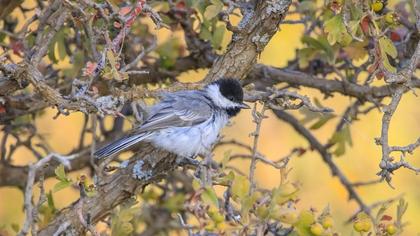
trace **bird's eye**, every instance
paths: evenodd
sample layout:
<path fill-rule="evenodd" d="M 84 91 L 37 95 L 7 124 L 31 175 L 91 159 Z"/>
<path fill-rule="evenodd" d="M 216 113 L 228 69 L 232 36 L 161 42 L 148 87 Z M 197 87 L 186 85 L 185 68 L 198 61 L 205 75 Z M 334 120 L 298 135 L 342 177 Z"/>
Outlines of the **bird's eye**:
<path fill-rule="evenodd" d="M 235 97 L 231 96 L 226 97 L 231 101 L 235 100 L 234 99 L 234 98 Z"/>

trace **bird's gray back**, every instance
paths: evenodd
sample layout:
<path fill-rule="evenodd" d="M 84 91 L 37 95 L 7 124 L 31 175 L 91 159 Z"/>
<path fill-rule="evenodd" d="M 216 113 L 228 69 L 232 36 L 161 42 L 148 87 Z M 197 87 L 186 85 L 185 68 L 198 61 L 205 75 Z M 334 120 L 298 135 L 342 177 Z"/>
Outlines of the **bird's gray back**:
<path fill-rule="evenodd" d="M 162 98 L 159 103 L 151 107 L 149 115 L 145 122 L 141 126 L 137 128 L 135 132 L 146 132 L 171 127 L 185 127 L 199 124 L 211 118 L 213 114 L 211 102 L 204 92 L 200 90 L 193 90 L 191 91 L 178 91 L 178 92 L 162 94 Z"/>

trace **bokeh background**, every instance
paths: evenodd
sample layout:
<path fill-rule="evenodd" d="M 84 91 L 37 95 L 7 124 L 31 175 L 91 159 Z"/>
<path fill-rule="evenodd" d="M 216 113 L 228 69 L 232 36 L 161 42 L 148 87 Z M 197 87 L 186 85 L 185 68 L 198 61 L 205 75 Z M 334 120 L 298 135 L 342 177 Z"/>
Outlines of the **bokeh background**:
<path fill-rule="evenodd" d="M 337 178 L 333 178 L 328 168 L 316 152 L 308 152 L 302 156 L 292 159 L 289 165 L 292 169 L 289 180 L 300 182 L 302 186 L 300 193 L 299 208 L 304 209 L 313 208 L 321 210 L 329 204 L 336 223 L 336 228 L 345 235 L 350 235 L 351 225 L 343 224 L 357 209 L 357 204 L 353 201 L 349 202 L 347 192 L 340 184 Z M 374 144 L 374 138 L 380 136 L 381 114 L 379 110 L 373 110 L 351 126 L 353 146 L 342 156 L 334 159 L 337 164 L 352 181 L 374 180 L 379 169 L 378 165 L 381 156 L 380 147 Z M 394 190 L 384 183 L 356 189 L 365 202 L 369 204 L 402 195 L 410 203 L 405 218 L 410 223 L 406 228 L 404 235 L 420 235 L 420 225 L 416 222 L 420 217 L 420 176 L 416 176 L 413 172 L 401 169 L 396 172 L 393 179 Z M 67 117 L 61 116 L 57 119 L 52 119 L 56 112 L 51 108 L 44 116 L 36 121 L 38 131 L 48 138 L 48 143 L 55 152 L 65 154 L 78 144 L 79 133 L 82 129 L 83 115 L 79 113 L 74 113 Z M 272 114 L 268 112 L 269 118 L 263 122 L 259 146 L 259 151 L 272 160 L 276 160 L 288 154 L 292 148 L 299 146 L 308 147 L 307 142 L 302 138 L 288 125 L 280 121 Z M 392 121 L 390 131 L 390 142 L 394 145 L 404 145 L 411 143 L 419 137 L 420 131 L 420 98 L 409 92 L 403 99 Z M 302 46 L 300 39 L 304 27 L 300 25 L 282 25 L 280 30 L 271 41 L 259 58 L 259 62 L 266 64 L 280 67 L 286 65 L 288 60 L 295 57 L 295 50 Z M 9 224 L 20 224 L 23 220 L 23 193 L 16 188 L 2 187 L 0 191 L 0 225 Z M 255 129 L 250 111 L 245 111 L 233 120 L 233 125 L 225 129 L 223 133 L 226 138 L 233 138 L 251 144 L 253 139 L 248 135 Z M 348 104 L 355 101 L 351 99 L 336 95 L 323 102 L 325 106 L 333 108 L 338 117 L 331 123 L 313 132 L 324 144 L 331 135 L 340 116 Z M 278 185 L 280 177 L 278 170 L 262 164 L 258 164 L 256 173 L 258 184 L 262 187 L 272 188 Z M 64 207 L 78 198 L 78 192 L 69 188 L 54 194 L 55 202 L 58 208 Z M 35 160 L 29 152 L 23 149 L 18 151 L 14 159 L 14 165 L 24 165 Z M 181 81 L 199 81 L 205 76 L 206 70 L 186 72 L 179 77 Z M 172 32 L 166 29 L 156 31 L 159 43 L 171 37 L 183 40 L 181 32 Z M 313 89 L 302 89 L 300 93 L 322 100 L 323 96 Z M 23 24 L 30 14 L 23 15 L 18 9 L 11 14 L 19 20 L 19 24 Z M 420 166 L 420 152 L 418 151 L 407 159 L 415 166 Z M 236 167 L 247 173 L 249 168 L 249 161 L 235 161 Z M 46 181 L 48 190 L 57 182 L 53 179 Z M 26 0 L 23 6 L 28 7 L 34 6 L 31 0 Z M 225 34 L 224 47 L 228 44 L 231 35 Z M 86 169 L 69 175 L 74 179 Z M 221 158 L 224 150 L 216 151 L 216 158 Z M 61 62 L 60 67 L 65 68 L 69 62 Z M 390 214 L 394 215 L 395 207 L 390 207 Z M 144 20 L 143 24 L 151 24 L 151 22 Z M 233 149 L 232 154 L 240 151 Z M 299 111 L 293 113 L 299 116 Z M 391 5 L 397 1 L 390 1 Z"/>

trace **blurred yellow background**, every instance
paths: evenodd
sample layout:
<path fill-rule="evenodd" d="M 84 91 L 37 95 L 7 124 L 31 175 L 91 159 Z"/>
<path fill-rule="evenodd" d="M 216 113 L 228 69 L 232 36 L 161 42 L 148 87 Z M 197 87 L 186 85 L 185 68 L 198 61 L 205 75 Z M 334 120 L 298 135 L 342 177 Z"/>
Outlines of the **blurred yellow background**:
<path fill-rule="evenodd" d="M 332 177 L 330 171 L 316 152 L 308 152 L 301 157 L 291 159 L 289 166 L 293 168 L 289 180 L 302 182 L 299 206 L 301 210 L 311 207 L 321 210 L 329 203 L 336 223 L 336 228 L 345 235 L 350 235 L 351 225 L 344 225 L 344 221 L 357 210 L 357 204 L 353 201 L 347 201 L 348 195 L 337 179 Z M 351 127 L 353 147 L 347 151 L 345 155 L 334 160 L 351 181 L 375 180 L 381 153 L 380 147 L 374 144 L 374 138 L 380 135 L 381 114 L 377 109 L 365 116 L 360 116 L 360 121 L 356 121 Z M 405 219 L 410 222 L 403 235 L 417 235 L 420 231 L 420 225 L 416 223 L 420 216 L 420 177 L 416 176 L 413 172 L 401 169 L 396 172 L 393 178 L 395 189 L 391 189 L 386 183 L 356 189 L 367 204 L 404 194 L 404 198 L 410 203 Z M 46 136 L 50 145 L 55 152 L 65 154 L 76 146 L 83 123 L 83 115 L 78 112 L 66 117 L 60 116 L 57 120 L 52 119 L 56 112 L 50 108 L 45 116 L 37 120 L 38 131 Z M 280 121 L 270 113 L 270 118 L 263 122 L 259 146 L 259 150 L 269 158 L 275 160 L 288 154 L 292 148 L 299 146 L 308 147 L 307 142 L 292 130 L 290 126 Z M 411 143 L 419 137 L 420 131 L 420 110 L 418 106 L 420 99 L 409 92 L 403 99 L 391 123 L 390 136 L 390 142 L 394 145 L 405 145 Z M 299 25 L 282 25 L 280 30 L 271 41 L 260 57 L 259 62 L 275 66 L 285 66 L 287 61 L 295 57 L 295 50 L 302 46 L 299 39 L 304 28 Z M 23 197 L 21 191 L 13 188 L 0 188 L 0 225 L 15 223 L 21 224 L 23 217 Z M 251 144 L 253 139 L 249 135 L 255 128 L 249 111 L 245 111 L 235 118 L 233 126 L 226 128 L 223 133 L 228 138 L 235 138 L 241 141 Z M 278 185 L 280 177 L 278 170 L 259 163 L 256 174 L 259 186 L 270 188 Z M 337 115 L 341 115 L 348 104 L 355 100 L 336 95 L 323 102 L 325 106 L 333 108 Z M 54 194 L 57 207 L 63 207 L 75 200 L 78 196 L 76 192 L 69 189 Z M 325 143 L 334 129 L 338 118 L 332 122 L 313 133 Z M 14 159 L 16 164 L 22 165 L 34 161 L 29 152 L 20 149 Z M 205 77 L 206 69 L 196 72 L 188 72 L 181 76 L 182 81 L 197 81 Z M 159 43 L 170 37 L 183 37 L 179 32 L 175 33 L 162 29 L 157 32 Z M 312 98 L 317 97 L 322 101 L 323 96 L 316 91 L 308 89 L 304 89 L 299 93 L 308 95 Z M 420 166 L 420 155 L 418 151 L 406 159 L 416 166 Z M 245 172 L 249 170 L 249 161 L 236 161 L 237 167 Z M 47 189 L 52 187 L 56 180 L 47 180 Z M 17 10 L 12 14 L 22 19 L 21 13 Z M 230 36 L 226 34 L 224 46 L 229 42 Z M 218 151 L 215 158 L 220 158 L 222 151 Z M 388 214 L 395 215 L 394 206 Z M 71 174 L 74 180 L 78 173 Z M 31 6 L 30 1 L 25 1 L 26 5 Z M 232 153 L 239 151 L 235 149 Z"/>

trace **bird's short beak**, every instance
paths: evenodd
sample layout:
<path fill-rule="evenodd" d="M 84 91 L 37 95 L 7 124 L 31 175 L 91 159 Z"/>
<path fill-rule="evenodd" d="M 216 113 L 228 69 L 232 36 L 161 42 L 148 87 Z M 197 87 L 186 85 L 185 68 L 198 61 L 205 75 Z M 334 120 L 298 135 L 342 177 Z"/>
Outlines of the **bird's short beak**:
<path fill-rule="evenodd" d="M 241 103 L 240 106 L 241 109 L 249 109 L 252 108 L 248 105 L 244 103 Z"/>

